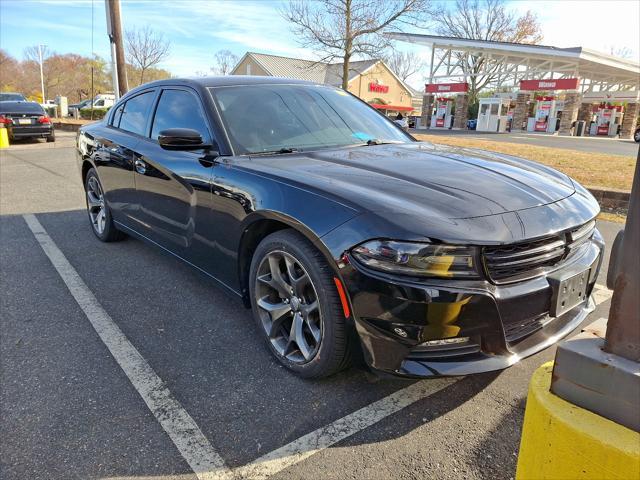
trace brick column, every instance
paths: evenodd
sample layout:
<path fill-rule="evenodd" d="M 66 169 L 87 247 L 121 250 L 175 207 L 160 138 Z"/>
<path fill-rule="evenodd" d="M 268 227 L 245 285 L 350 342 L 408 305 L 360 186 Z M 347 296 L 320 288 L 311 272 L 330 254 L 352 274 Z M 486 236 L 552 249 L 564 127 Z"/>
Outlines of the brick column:
<path fill-rule="evenodd" d="M 579 108 L 578 113 L 577 120 L 579 121 L 583 121 L 587 122 L 587 125 L 589 123 L 592 117 L 593 108 L 593 104 L 591 103 L 582 103 Z"/>
<path fill-rule="evenodd" d="M 577 121 L 585 121 L 585 126 L 583 135 L 588 137 L 589 133 L 590 124 L 593 113 L 593 103 L 581 103 L 580 108 L 579 106 L 577 117 Z"/>
<path fill-rule="evenodd" d="M 452 128 L 455 129 L 466 129 L 466 125 L 468 118 L 468 101 L 469 99 L 468 94 L 458 94 L 455 98 L 455 111 Z"/>
<path fill-rule="evenodd" d="M 430 124 L 431 120 L 434 101 L 434 94 L 425 94 L 423 97 L 423 103 L 421 117 L 421 121 L 422 125 L 426 128 L 430 128 Z"/>
<path fill-rule="evenodd" d="M 580 94 L 576 92 L 569 92 L 565 94 L 564 108 L 562 112 L 558 134 L 561 135 L 571 135 L 571 128 L 573 123 L 577 117 L 580 104 Z"/>
<path fill-rule="evenodd" d="M 628 103 L 625 108 L 623 120 L 620 133 L 620 138 L 630 139 L 634 137 L 633 136 L 637 127 L 637 123 L 638 115 L 640 111 L 640 103 Z"/>
<path fill-rule="evenodd" d="M 531 99 L 531 94 L 527 92 L 519 92 L 516 97 L 516 105 L 514 111 L 512 123 L 512 131 L 518 131 L 526 129 L 526 124 L 528 117 L 529 105 L 528 103 Z"/>

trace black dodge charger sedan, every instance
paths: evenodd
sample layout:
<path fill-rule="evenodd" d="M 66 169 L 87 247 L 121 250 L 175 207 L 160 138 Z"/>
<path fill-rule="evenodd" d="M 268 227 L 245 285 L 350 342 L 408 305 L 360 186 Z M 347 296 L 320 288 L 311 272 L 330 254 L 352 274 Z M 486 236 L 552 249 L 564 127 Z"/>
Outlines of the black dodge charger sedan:
<path fill-rule="evenodd" d="M 506 155 L 418 142 L 368 105 L 339 88 L 286 79 L 230 76 L 222 78 L 174 79 L 145 84 L 124 96 L 101 122 L 83 127 L 78 134 L 77 149 L 91 228 L 100 241 L 115 241 L 128 234 L 154 244 L 206 274 L 253 309 L 258 334 L 281 363 L 305 378 L 327 376 L 347 366 L 355 349 L 360 349 L 371 368 L 394 374 L 420 377 L 463 374 L 501 369 L 554 343 L 578 327 L 593 308 L 591 294 L 601 262 L 604 244 L 594 222 L 600 208 L 589 192 L 566 175 L 536 163 Z"/>

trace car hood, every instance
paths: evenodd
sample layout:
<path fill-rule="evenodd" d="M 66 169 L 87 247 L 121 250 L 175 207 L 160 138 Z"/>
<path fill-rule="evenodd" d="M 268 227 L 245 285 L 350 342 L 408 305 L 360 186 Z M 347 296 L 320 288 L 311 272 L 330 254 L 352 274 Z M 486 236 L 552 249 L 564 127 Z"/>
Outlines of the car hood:
<path fill-rule="evenodd" d="M 364 211 L 414 213 L 423 216 L 456 219 L 494 215 L 536 207 L 556 202 L 573 194 L 575 189 L 571 179 L 562 173 L 536 163 L 502 154 L 472 149 L 459 148 L 416 142 L 409 144 L 394 144 L 344 148 L 275 156 L 252 156 L 248 165 L 250 169 L 297 185 Z"/>

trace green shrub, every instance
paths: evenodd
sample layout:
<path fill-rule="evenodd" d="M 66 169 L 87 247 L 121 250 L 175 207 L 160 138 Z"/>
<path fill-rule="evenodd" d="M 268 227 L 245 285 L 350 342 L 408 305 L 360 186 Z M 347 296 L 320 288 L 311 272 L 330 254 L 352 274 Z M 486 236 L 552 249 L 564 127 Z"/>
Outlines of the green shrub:
<path fill-rule="evenodd" d="M 56 118 L 57 116 L 57 107 L 55 106 L 46 106 L 48 107 L 44 107 L 44 109 L 46 113 L 46 115 L 52 118 Z"/>
<path fill-rule="evenodd" d="M 80 111 L 80 117 L 83 119 L 95 119 L 93 120 L 102 119 L 106 115 L 110 108 L 93 108 L 93 117 L 91 108 L 81 108 Z"/>

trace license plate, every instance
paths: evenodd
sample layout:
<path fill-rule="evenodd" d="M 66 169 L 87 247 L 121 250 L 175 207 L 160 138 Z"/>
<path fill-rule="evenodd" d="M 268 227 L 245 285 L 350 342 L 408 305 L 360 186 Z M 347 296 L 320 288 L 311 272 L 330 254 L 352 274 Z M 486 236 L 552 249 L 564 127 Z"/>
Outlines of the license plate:
<path fill-rule="evenodd" d="M 550 309 L 550 316 L 555 317 L 560 316 L 586 301 L 587 297 L 587 290 L 590 272 L 590 269 L 586 269 L 576 274 L 570 274 L 564 277 L 550 277 L 548 278 L 553 290 Z"/>
<path fill-rule="evenodd" d="M 30 125 L 32 122 L 33 121 L 29 118 L 20 118 L 22 119 L 18 119 L 18 124 L 21 125 Z"/>

